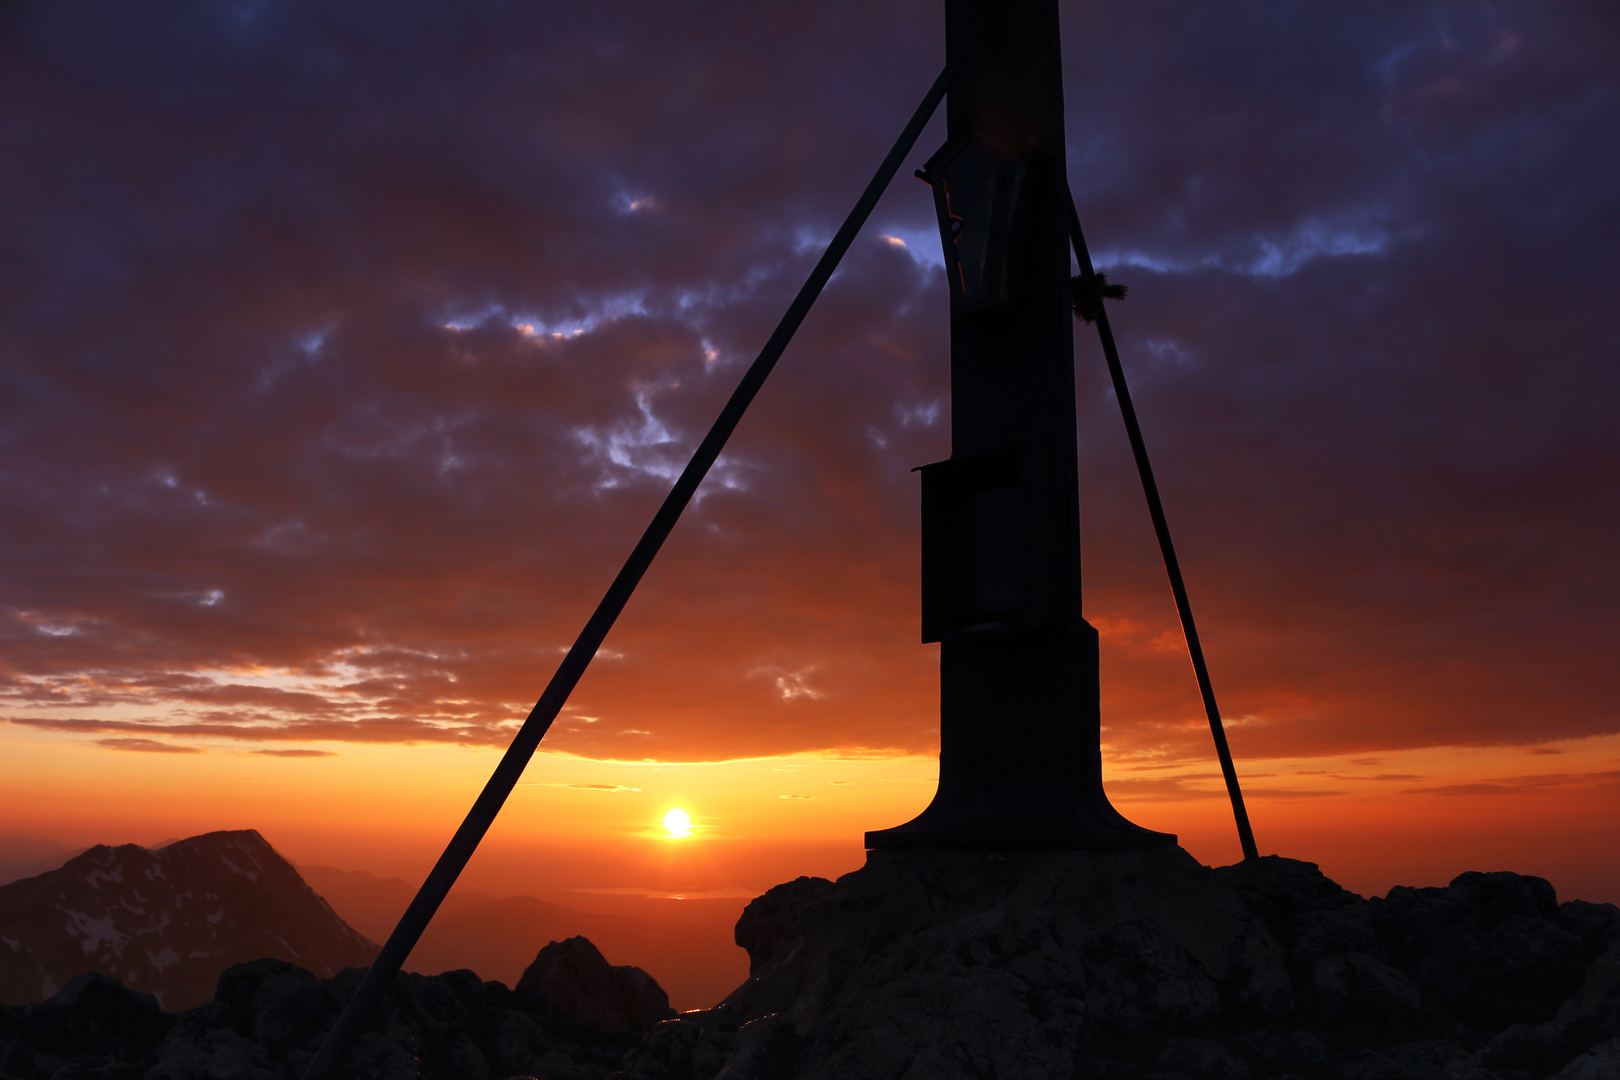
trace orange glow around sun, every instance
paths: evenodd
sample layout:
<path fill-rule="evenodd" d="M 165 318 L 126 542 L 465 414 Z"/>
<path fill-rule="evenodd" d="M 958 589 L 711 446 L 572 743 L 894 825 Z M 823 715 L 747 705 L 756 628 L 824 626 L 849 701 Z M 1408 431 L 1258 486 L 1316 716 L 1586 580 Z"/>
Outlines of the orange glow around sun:
<path fill-rule="evenodd" d="M 692 835 L 690 814 L 685 810 L 680 808 L 672 808 L 662 817 L 661 821 L 667 831 L 670 838 L 687 838 Z"/>

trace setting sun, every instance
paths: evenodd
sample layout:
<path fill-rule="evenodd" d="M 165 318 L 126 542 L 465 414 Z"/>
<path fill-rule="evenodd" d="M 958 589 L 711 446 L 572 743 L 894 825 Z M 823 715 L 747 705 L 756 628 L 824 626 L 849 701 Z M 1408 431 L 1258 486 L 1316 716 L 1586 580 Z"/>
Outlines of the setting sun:
<path fill-rule="evenodd" d="M 683 809 L 675 808 L 668 811 L 661 820 L 671 838 L 685 838 L 691 836 L 691 822 L 690 815 Z"/>

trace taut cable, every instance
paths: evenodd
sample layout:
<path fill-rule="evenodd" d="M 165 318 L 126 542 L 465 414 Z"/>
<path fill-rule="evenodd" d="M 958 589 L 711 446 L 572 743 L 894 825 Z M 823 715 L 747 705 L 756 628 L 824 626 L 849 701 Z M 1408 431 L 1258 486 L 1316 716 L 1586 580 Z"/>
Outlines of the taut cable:
<path fill-rule="evenodd" d="M 1169 580 L 1232 806 L 1245 860 L 1259 856 L 1194 620 L 1190 604 L 1153 473 L 1101 295 L 1094 309 L 1087 310 L 1095 322 L 1135 460 Z M 1070 201 L 1070 237 L 1083 280 L 1096 275 L 1088 252 L 1071 192 Z"/>

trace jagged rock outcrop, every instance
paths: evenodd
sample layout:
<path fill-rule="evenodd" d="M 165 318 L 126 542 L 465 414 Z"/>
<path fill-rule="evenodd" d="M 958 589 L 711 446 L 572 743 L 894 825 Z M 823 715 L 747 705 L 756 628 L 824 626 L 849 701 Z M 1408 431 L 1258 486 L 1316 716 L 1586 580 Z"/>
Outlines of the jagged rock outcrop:
<path fill-rule="evenodd" d="M 526 1012 L 570 1023 L 587 1025 L 607 1031 L 642 1032 L 661 1021 L 675 1016 L 665 992 L 649 974 L 636 966 L 611 966 L 591 941 L 580 935 L 544 946 L 513 990 L 512 1004 Z"/>
<path fill-rule="evenodd" d="M 155 1051 L 174 1025 L 175 1017 L 162 1011 L 154 996 L 130 990 L 114 978 L 88 972 L 73 979 L 48 1001 L 19 1009 L 0 1008 L 0 1076 L 15 1076 L 23 1080 L 61 1076 L 65 1078 L 99 1076 L 112 1080 L 139 1077 L 156 1061 Z"/>
<path fill-rule="evenodd" d="M 95 846 L 55 870 L 0 887 L 0 1002 L 15 1005 L 44 1001 L 82 972 L 99 972 L 156 997 L 164 1008 L 183 1009 L 210 1000 L 221 972 L 233 963 L 275 956 L 329 977 L 345 967 L 368 964 L 378 947 L 346 925 L 255 830 L 215 832 L 181 840 L 155 851 L 135 845 Z"/>
<path fill-rule="evenodd" d="M 1620 1045 L 1620 911 L 1609 905 L 1558 902 L 1548 882 L 1511 873 L 1463 874 L 1445 888 L 1399 889 L 1370 901 L 1341 889 L 1308 863 L 1274 857 L 1211 871 L 1175 847 L 1133 852 L 976 852 L 917 849 L 871 853 L 865 867 L 835 882 L 802 877 L 754 900 L 737 925 L 737 942 L 751 953 L 751 979 L 718 1007 L 658 1024 L 626 1059 L 621 1080 L 932 1080 L 1040 1077 L 1109 1080 L 1258 1080 L 1291 1077 L 1313 1080 L 1511 1080 L 1604 1076 Z"/>
<path fill-rule="evenodd" d="M 0 1008 L 0 1080 L 297 1080 L 364 975 L 358 968 L 324 979 L 284 961 L 265 959 L 231 967 L 220 978 L 214 1000 L 176 1016 L 160 1011 L 155 999 L 98 974 L 82 976 L 47 1002 L 22 1008 Z M 663 990 L 640 969 L 610 966 L 587 940 L 580 938 L 548 946 L 530 969 L 532 984 L 517 992 L 466 971 L 398 976 L 343 1068 L 344 1080 L 491 1080 L 511 1076 L 566 1080 L 597 1080 L 616 1070 L 639 1037 L 636 1031 L 671 1015 Z"/>

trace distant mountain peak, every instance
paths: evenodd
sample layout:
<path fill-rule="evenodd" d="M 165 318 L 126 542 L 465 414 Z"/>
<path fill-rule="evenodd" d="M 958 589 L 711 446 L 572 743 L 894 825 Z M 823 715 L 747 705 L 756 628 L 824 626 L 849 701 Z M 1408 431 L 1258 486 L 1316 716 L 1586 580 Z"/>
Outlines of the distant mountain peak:
<path fill-rule="evenodd" d="M 79 973 L 96 970 L 156 996 L 168 1009 L 185 1008 L 211 999 L 218 974 L 231 964 L 264 957 L 285 959 L 324 976 L 369 963 L 378 947 L 345 924 L 256 830 L 217 831 L 179 840 L 154 850 L 133 844 L 94 846 L 55 870 L 0 887 L 0 1001 L 15 1004 L 44 1000 Z"/>

